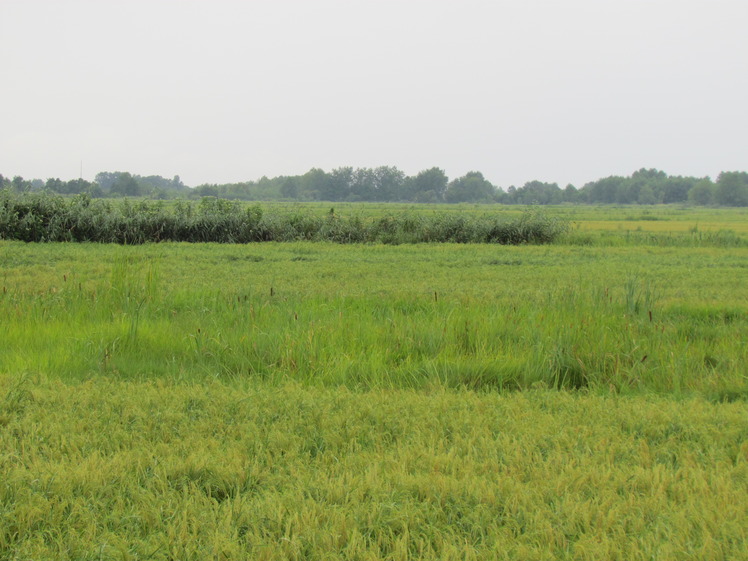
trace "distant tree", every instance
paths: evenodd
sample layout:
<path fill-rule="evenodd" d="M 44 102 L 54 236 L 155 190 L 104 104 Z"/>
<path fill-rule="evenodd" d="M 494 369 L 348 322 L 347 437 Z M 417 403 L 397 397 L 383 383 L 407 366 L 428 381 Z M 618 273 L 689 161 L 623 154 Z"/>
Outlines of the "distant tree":
<path fill-rule="evenodd" d="M 444 194 L 447 188 L 449 180 L 443 169 L 434 167 L 429 169 L 421 171 L 415 176 L 408 179 L 406 186 L 406 195 L 409 200 L 419 202 L 442 202 L 444 199 Z"/>
<path fill-rule="evenodd" d="M 99 172 L 94 179 L 103 193 L 110 193 L 115 196 L 140 196 L 145 195 L 155 198 L 162 198 L 181 194 L 188 189 L 177 175 L 171 180 L 158 175 L 142 176 L 124 172 L 114 171 L 116 172 Z M 73 192 L 86 192 L 82 184 Z"/>
<path fill-rule="evenodd" d="M 32 185 L 30 181 L 24 180 L 23 176 L 14 176 L 11 184 L 13 189 L 19 192 L 28 191 L 32 189 Z"/>
<path fill-rule="evenodd" d="M 108 193 L 111 189 L 113 185 L 117 180 L 120 172 L 98 172 L 95 177 L 95 181 L 99 186 L 103 192 Z"/>
<path fill-rule="evenodd" d="M 619 176 L 611 176 L 586 184 L 583 188 L 587 202 L 592 203 L 615 203 L 619 188 L 626 183 L 627 178 Z"/>
<path fill-rule="evenodd" d="M 281 198 L 281 188 L 286 180 L 287 176 L 281 176 L 270 178 L 264 176 L 254 185 L 253 200 L 276 200 Z"/>
<path fill-rule="evenodd" d="M 728 206 L 748 206 L 748 172 L 721 172 L 717 179 L 715 190 L 715 200 L 719 205 Z"/>
<path fill-rule="evenodd" d="M 579 195 L 578 191 L 573 184 L 567 184 L 563 191 L 562 198 L 563 202 L 569 202 L 571 203 L 579 201 Z"/>
<path fill-rule="evenodd" d="M 469 202 L 488 202 L 492 201 L 496 192 L 496 187 L 486 180 L 481 172 L 471 171 L 464 176 L 451 181 L 448 185 L 444 196 L 445 200 L 450 203 Z"/>
<path fill-rule="evenodd" d="M 81 177 L 77 179 L 73 179 L 63 183 L 61 186 L 61 193 L 66 194 L 78 194 L 85 191 L 88 182 L 84 181 Z"/>
<path fill-rule="evenodd" d="M 299 195 L 299 190 L 298 181 L 296 177 L 287 177 L 283 182 L 280 188 L 280 193 L 284 198 L 293 199 L 297 199 Z"/>
<path fill-rule="evenodd" d="M 647 184 L 643 180 L 634 181 L 630 178 L 627 178 L 617 185 L 614 198 L 614 202 L 617 204 L 633 204 L 639 202 L 639 197 L 642 187 Z"/>
<path fill-rule="evenodd" d="M 522 200 L 522 193 L 521 188 L 517 188 L 515 185 L 510 185 L 507 189 L 506 194 L 502 198 L 505 204 L 521 204 Z"/>
<path fill-rule="evenodd" d="M 142 195 L 141 187 L 137 180 L 128 172 L 120 172 L 117 177 L 114 183 L 111 185 L 110 192 L 121 196 L 131 196 L 136 197 Z"/>
<path fill-rule="evenodd" d="M 51 191 L 58 193 L 64 193 L 64 183 L 58 178 L 48 178 L 44 186 L 45 189 Z"/>
<path fill-rule="evenodd" d="M 633 173 L 627 183 L 630 191 L 629 200 L 620 202 L 646 204 L 657 204 L 663 202 L 664 190 L 664 185 L 668 178 L 667 173 L 653 168 L 649 169 L 642 168 Z"/>
<path fill-rule="evenodd" d="M 522 187 L 517 190 L 516 195 L 517 202 L 521 204 L 539 204 L 543 205 L 550 204 L 555 204 L 562 201 L 562 193 L 559 187 L 556 183 L 546 183 L 536 180 L 528 182 Z"/>
<path fill-rule="evenodd" d="M 645 205 L 652 205 L 658 203 L 657 197 L 653 188 L 650 185 L 646 184 L 640 187 L 637 199 L 637 203 Z"/>
<path fill-rule="evenodd" d="M 358 168 L 352 172 L 350 179 L 349 192 L 345 200 L 356 201 L 371 201 L 376 199 L 377 185 L 377 179 L 374 170 L 370 168 Z"/>
<path fill-rule="evenodd" d="M 313 168 L 298 178 L 299 196 L 301 199 L 310 200 L 321 200 L 321 194 L 327 181 L 328 174 L 321 169 L 317 168 Z"/>
<path fill-rule="evenodd" d="M 58 178 L 49 178 L 44 185 L 44 189 L 62 194 L 73 194 L 86 193 L 91 194 L 94 184 L 82 179 L 83 178 L 69 180 L 65 182 Z"/>
<path fill-rule="evenodd" d="M 405 178 L 405 173 L 393 166 L 381 166 L 373 169 L 374 179 L 374 200 L 379 201 L 394 201 L 403 200 L 405 196 L 404 190 Z"/>
<path fill-rule="evenodd" d="M 403 186 L 405 175 L 395 167 L 381 166 L 376 168 L 358 168 L 354 170 L 350 168 L 341 168 L 332 172 L 331 176 L 334 181 L 342 181 L 337 187 L 342 193 L 347 188 L 346 200 L 355 201 L 379 201 L 398 200 L 403 198 Z M 342 173 L 346 176 L 339 177 Z"/>
<path fill-rule="evenodd" d="M 327 181 L 324 183 L 322 192 L 320 194 L 320 199 L 328 201 L 342 201 L 347 200 L 352 191 L 352 186 L 354 182 L 354 171 L 352 167 L 347 166 L 332 170 L 327 176 Z"/>
<path fill-rule="evenodd" d="M 589 203 L 588 196 L 588 192 L 583 188 L 579 189 L 577 189 L 576 194 L 576 202 L 581 203 L 587 204 Z"/>
<path fill-rule="evenodd" d="M 494 193 L 494 198 L 495 202 L 502 204 L 510 204 L 508 192 L 498 187 L 495 194 Z"/>
<path fill-rule="evenodd" d="M 642 167 L 631 175 L 631 179 L 636 180 L 640 180 L 646 183 L 650 183 L 658 181 L 662 181 L 666 180 L 668 176 L 664 171 L 658 170 L 654 168 L 647 169 Z"/>
<path fill-rule="evenodd" d="M 699 205 L 709 205 L 713 203 L 714 197 L 714 185 L 710 179 L 706 178 L 695 183 L 688 193 L 688 198 L 689 202 Z"/>
<path fill-rule="evenodd" d="M 97 183 L 93 182 L 86 182 L 86 184 L 82 193 L 86 193 L 90 196 L 94 198 L 99 198 L 104 196 L 103 190 L 101 188 Z"/>
<path fill-rule="evenodd" d="M 511 186 L 505 191 L 492 186 L 479 171 L 473 171 L 450 182 L 444 171 L 436 167 L 421 171 L 417 175 L 409 177 L 395 167 L 382 166 L 375 168 L 340 167 L 328 173 L 315 167 L 301 176 L 262 177 L 258 180 L 227 184 L 205 184 L 192 189 L 185 187 L 178 175 L 170 179 L 155 175 L 144 177 L 124 172 L 100 172 L 96 177 L 96 185 L 80 180 L 62 181 L 58 179 L 26 181 L 21 177 L 0 179 L 0 184 L 22 191 L 45 187 L 56 192 L 69 194 L 83 192 L 96 197 L 108 193 L 114 196 L 149 196 L 158 198 L 184 196 L 195 198 L 206 196 L 245 200 L 273 200 L 282 199 L 344 201 L 367 201 L 464 202 L 490 201 L 508 204 L 554 204 L 566 202 L 600 204 L 652 204 L 690 201 L 697 204 L 748 205 L 748 175 L 744 172 L 724 172 L 716 183 L 691 177 L 670 177 L 661 170 L 641 168 L 628 177 L 611 176 L 588 183 L 579 189 L 569 183 L 563 190 L 555 183 L 531 181 L 518 188 Z"/>
<path fill-rule="evenodd" d="M 67 188 L 69 193 L 87 194 L 92 197 L 101 197 L 103 194 L 99 186 L 94 182 L 90 182 L 81 178 L 78 179 L 67 181 Z"/>
<path fill-rule="evenodd" d="M 688 200 L 688 194 L 692 187 L 696 184 L 697 180 L 695 178 L 687 177 L 668 177 L 663 183 L 662 198 L 662 202 L 667 204 L 671 203 L 684 202 Z"/>
<path fill-rule="evenodd" d="M 215 184 L 202 184 L 194 188 L 193 192 L 191 193 L 191 197 L 195 198 L 208 197 L 219 197 L 221 193 L 220 192 L 220 187 Z"/>

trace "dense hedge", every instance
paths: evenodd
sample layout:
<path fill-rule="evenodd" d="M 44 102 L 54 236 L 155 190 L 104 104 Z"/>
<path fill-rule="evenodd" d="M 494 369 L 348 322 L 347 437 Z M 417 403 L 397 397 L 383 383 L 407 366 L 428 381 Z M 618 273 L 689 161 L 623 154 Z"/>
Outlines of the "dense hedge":
<path fill-rule="evenodd" d="M 451 213 L 422 214 L 404 211 L 374 218 L 364 218 L 360 216 L 341 217 L 332 212 L 322 217 L 308 212 L 270 213 L 257 206 L 248 206 L 221 199 L 206 198 L 197 203 L 181 201 L 167 205 L 159 201 L 110 201 L 93 199 L 86 195 L 67 198 L 51 194 L 18 194 L 5 190 L 0 192 L 0 238 L 36 242 L 93 242 L 131 244 L 166 241 L 235 243 L 306 240 L 345 243 L 404 243 L 437 242 L 519 244 L 524 243 L 550 243 L 568 229 L 568 223 L 544 215 L 536 210 L 527 212 L 517 219 L 507 220 L 488 215 L 480 216 Z"/>

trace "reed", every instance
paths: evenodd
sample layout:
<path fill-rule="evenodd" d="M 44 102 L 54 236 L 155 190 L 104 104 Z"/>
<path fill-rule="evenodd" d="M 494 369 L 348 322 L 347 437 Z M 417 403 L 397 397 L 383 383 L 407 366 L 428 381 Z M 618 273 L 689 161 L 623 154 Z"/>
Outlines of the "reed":
<path fill-rule="evenodd" d="M 518 218 L 510 219 L 494 214 L 486 215 L 442 213 L 427 214 L 402 211 L 374 219 L 367 219 L 357 214 L 342 217 L 333 211 L 324 216 L 309 212 L 277 213 L 265 212 L 259 205 L 247 206 L 231 201 L 206 197 L 197 203 L 180 201 L 167 207 L 162 201 L 133 201 L 126 199 L 116 202 L 91 199 L 87 194 L 65 199 L 59 195 L 27 193 L 19 194 L 7 190 L 0 192 L 0 239 L 17 240 L 29 242 L 91 242 L 133 244 L 168 241 L 238 243 L 309 240 L 342 243 L 379 243 L 390 244 L 434 242 L 519 244 L 527 243 L 540 244 L 552 242 L 569 229 L 565 221 L 548 216 L 537 209 L 528 211 Z"/>

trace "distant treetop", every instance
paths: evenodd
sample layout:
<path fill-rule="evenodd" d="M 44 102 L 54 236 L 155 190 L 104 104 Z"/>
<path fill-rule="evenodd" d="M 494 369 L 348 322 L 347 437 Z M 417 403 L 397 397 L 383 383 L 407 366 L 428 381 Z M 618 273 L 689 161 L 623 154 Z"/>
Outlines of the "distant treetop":
<path fill-rule="evenodd" d="M 510 186 L 505 190 L 494 185 L 478 171 L 471 171 L 463 176 L 450 180 L 442 168 L 434 167 L 410 176 L 393 166 L 381 166 L 374 168 L 339 167 L 328 172 L 315 167 L 302 175 L 293 176 L 263 177 L 259 180 L 225 184 L 203 184 L 193 188 L 185 186 L 178 175 L 168 179 L 157 175 L 143 176 L 120 171 L 97 173 L 94 183 L 79 179 L 63 181 L 58 178 L 26 180 L 18 175 L 10 179 L 0 174 L 0 187 L 17 191 L 49 191 L 66 195 L 84 193 L 94 197 L 143 197 L 155 199 L 215 197 L 236 200 L 269 201 L 273 200 L 349 202 L 366 201 L 385 202 L 451 203 L 553 204 L 568 203 L 651 205 L 665 203 L 687 203 L 699 205 L 748 206 L 748 173 L 738 171 L 722 172 L 714 182 L 709 178 L 670 176 L 661 170 L 641 168 L 628 176 L 609 176 L 587 183 L 579 189 L 570 184 L 562 188 L 558 184 L 532 180 L 520 187 Z"/>

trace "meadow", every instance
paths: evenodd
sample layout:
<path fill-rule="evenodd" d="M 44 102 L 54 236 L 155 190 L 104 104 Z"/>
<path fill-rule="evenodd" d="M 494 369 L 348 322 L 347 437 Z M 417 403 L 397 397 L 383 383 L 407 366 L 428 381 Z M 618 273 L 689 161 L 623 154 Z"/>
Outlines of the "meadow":
<path fill-rule="evenodd" d="M 137 245 L 0 242 L 0 559 L 748 559 L 748 289 L 748 238 L 742 209 L 557 207 L 548 212 L 572 224 L 553 244 L 276 242 L 241 244 L 164 243 Z M 337 215 L 378 216 L 431 212 L 425 208 L 335 204 Z M 489 213 L 488 207 L 454 206 L 440 213 Z M 524 210 L 498 207 L 497 212 L 519 217 Z M 325 216 L 329 209 L 313 204 L 308 212 Z M 263 212 L 287 211 L 270 204 Z"/>

